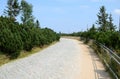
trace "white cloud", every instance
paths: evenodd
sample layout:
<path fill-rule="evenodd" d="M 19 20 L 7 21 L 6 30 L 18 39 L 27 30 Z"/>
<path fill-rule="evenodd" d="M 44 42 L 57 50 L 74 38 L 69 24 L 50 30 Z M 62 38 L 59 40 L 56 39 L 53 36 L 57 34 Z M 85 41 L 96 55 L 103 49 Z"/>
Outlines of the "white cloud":
<path fill-rule="evenodd" d="M 115 9 L 114 12 L 115 14 L 120 15 L 120 9 Z"/>

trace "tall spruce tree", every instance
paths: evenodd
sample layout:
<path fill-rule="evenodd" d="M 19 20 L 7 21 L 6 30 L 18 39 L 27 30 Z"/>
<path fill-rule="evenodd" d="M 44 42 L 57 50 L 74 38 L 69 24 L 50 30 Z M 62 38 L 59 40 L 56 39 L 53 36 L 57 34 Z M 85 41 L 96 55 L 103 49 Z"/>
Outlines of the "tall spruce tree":
<path fill-rule="evenodd" d="M 97 24 L 100 25 L 99 30 L 99 31 L 103 31 L 103 32 L 107 31 L 107 27 L 108 21 L 107 23 L 108 15 L 106 12 L 106 10 L 104 6 L 103 5 L 100 9 L 100 11 L 97 15 L 98 19 Z"/>
<path fill-rule="evenodd" d="M 28 39 L 23 39 L 24 41 L 24 49 L 28 51 L 29 51 L 34 47 L 36 43 L 34 45 L 35 40 L 36 42 L 35 36 L 36 36 L 34 28 L 35 28 L 34 25 L 35 27 L 34 18 L 32 14 L 33 10 L 32 12 L 32 5 L 27 2 L 24 0 L 22 0 L 21 3 L 21 14 L 22 12 L 21 20 L 23 23 L 23 27 L 25 30 L 24 34 L 25 32 L 26 36 L 24 37 Z"/>
<path fill-rule="evenodd" d="M 112 14 L 109 15 L 109 19 L 108 26 L 110 31 L 115 31 L 115 26 L 112 21 L 113 21 Z"/>
<path fill-rule="evenodd" d="M 8 0 L 7 3 L 7 9 L 5 9 L 4 13 L 9 17 L 15 19 L 15 17 L 19 15 L 20 11 L 20 6 L 18 0 Z"/>

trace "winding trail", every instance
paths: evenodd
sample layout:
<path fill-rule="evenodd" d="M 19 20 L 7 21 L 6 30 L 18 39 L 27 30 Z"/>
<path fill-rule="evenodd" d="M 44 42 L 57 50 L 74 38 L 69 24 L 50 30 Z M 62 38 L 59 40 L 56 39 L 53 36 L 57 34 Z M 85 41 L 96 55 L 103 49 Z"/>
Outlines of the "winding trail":
<path fill-rule="evenodd" d="M 60 42 L 56 43 L 56 44 L 49 47 L 40 52 L 39 52 L 28 57 L 11 62 L 4 65 L 0 67 L 0 79 L 110 79 L 110 78 L 107 72 L 105 72 L 105 70 L 103 66 L 96 55 L 94 54 L 92 49 L 90 49 L 86 44 L 85 46 L 82 42 L 72 39 L 61 38 Z"/>

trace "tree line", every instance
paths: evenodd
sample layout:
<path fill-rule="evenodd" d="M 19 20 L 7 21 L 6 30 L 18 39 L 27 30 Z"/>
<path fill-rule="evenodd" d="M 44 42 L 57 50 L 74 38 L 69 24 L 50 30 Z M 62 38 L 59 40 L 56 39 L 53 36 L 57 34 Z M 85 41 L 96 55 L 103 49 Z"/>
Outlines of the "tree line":
<path fill-rule="evenodd" d="M 64 35 L 67 36 L 80 36 L 80 39 L 85 41 L 84 42 L 84 43 L 88 43 L 91 40 L 95 41 L 96 43 L 105 45 L 106 46 L 113 51 L 115 51 L 114 53 L 118 54 L 119 57 L 120 55 L 120 29 L 118 32 L 116 28 L 116 27 L 113 23 L 112 15 L 107 13 L 106 14 L 106 10 L 104 6 L 103 6 L 101 7 L 100 8 L 100 9 L 97 15 L 98 19 L 96 22 L 96 24 L 93 24 L 91 28 L 87 29 L 86 31 L 80 32 L 75 32 L 70 34 L 62 33 L 60 34 L 64 36 Z M 115 78 L 115 75 L 116 73 L 116 77 L 120 78 L 120 70 L 119 59 L 118 57 L 113 56 L 113 54 L 109 54 L 105 52 L 107 51 L 108 53 L 108 50 L 101 48 L 101 46 L 94 44 L 92 44 L 92 48 L 93 47 L 95 51 L 103 62 L 104 62 L 104 65 L 106 65 L 106 68 L 108 71 L 110 67 L 111 68 L 110 71 L 110 72 L 112 76 L 112 78 Z M 113 72 L 115 73 L 113 76 Z M 108 68 L 107 66 L 109 66 L 109 68 Z M 112 69 L 112 74 L 111 72 Z M 117 60 L 118 62 L 116 62 Z M 114 57 L 116 58 L 113 58 Z M 107 65 L 106 64 L 107 62 Z"/>
<path fill-rule="evenodd" d="M 94 23 L 91 28 L 84 32 L 81 32 L 81 37 L 85 37 L 87 41 L 89 39 L 93 39 L 100 43 L 101 43 L 113 50 L 113 51 L 117 51 L 117 53 L 120 57 L 120 49 L 119 51 L 120 47 L 120 32 L 116 30 L 116 27 L 113 23 L 112 14 L 110 14 L 106 13 L 106 10 L 104 6 L 103 5 L 100 9 L 98 14 L 97 15 L 98 19 L 96 23 L 98 27 L 94 26 L 96 25 Z"/>
<path fill-rule="evenodd" d="M 18 2 L 18 0 L 8 0 L 7 3 L 7 7 L 4 11 L 4 13 L 5 15 L 0 16 L 0 52 L 1 52 L 6 55 L 10 57 L 11 58 L 17 58 L 20 54 L 20 53 L 22 50 L 31 51 L 33 47 L 41 47 L 45 45 L 47 45 L 55 41 L 58 41 L 60 39 L 60 35 L 52 30 L 53 29 L 47 28 L 42 28 L 41 29 L 40 24 L 38 20 L 35 21 L 35 19 L 33 15 L 32 14 L 33 10 L 32 12 L 32 5 L 25 1 L 26 0 L 21 0 L 21 2 Z M 18 22 L 17 19 L 18 16 L 22 17 L 21 18 L 21 22 L 23 23 Z"/>
<path fill-rule="evenodd" d="M 113 23 L 113 21 L 112 14 L 108 14 L 106 11 L 105 7 L 103 6 L 101 6 L 99 11 L 97 15 L 98 19 L 95 24 L 93 24 L 91 28 L 87 29 L 87 31 L 79 32 L 74 32 L 70 34 L 61 33 L 63 34 L 61 35 L 65 35 L 68 36 L 66 35 L 70 36 L 68 35 L 74 36 L 78 36 L 83 37 L 85 38 L 85 42 L 87 42 L 90 40 L 88 39 L 93 39 L 100 43 L 101 43 L 108 47 L 114 51 L 116 51 L 119 56 L 120 56 L 120 32 L 116 30 L 116 27 Z"/>

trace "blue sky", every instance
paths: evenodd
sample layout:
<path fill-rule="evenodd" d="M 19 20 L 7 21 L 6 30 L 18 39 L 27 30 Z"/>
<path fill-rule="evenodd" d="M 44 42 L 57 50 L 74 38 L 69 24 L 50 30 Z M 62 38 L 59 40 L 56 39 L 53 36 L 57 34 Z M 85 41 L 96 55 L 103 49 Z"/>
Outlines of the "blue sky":
<path fill-rule="evenodd" d="M 97 14 L 99 12 L 99 8 L 103 5 L 106 7 L 107 13 L 111 13 L 114 21 L 112 22 L 118 27 L 119 22 L 120 10 L 120 0 L 27 0 L 27 2 L 31 3 L 33 6 L 33 14 L 37 20 L 38 19 L 40 21 L 41 27 L 48 27 L 56 31 L 57 32 L 63 32 L 68 33 L 72 32 L 83 31 L 92 26 L 93 23 L 94 25 L 97 19 L 96 13 Z M 1 4 L 0 11 L 0 15 L 2 15 L 6 5 L 7 0 L 0 0 L 0 6 Z"/>

